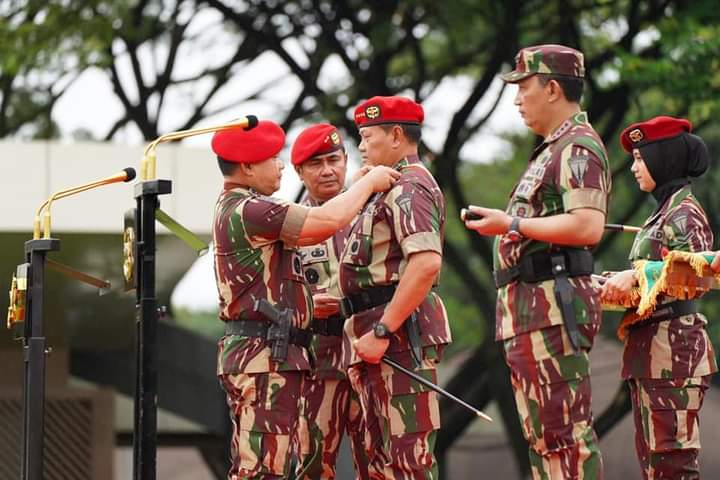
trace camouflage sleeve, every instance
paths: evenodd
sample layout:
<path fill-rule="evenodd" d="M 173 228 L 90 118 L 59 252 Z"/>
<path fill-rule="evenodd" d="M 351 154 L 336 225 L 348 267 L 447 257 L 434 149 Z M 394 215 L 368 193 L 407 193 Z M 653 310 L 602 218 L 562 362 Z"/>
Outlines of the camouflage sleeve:
<path fill-rule="evenodd" d="M 606 214 L 609 190 L 608 169 L 607 163 L 592 150 L 576 142 L 572 142 L 562 149 L 558 163 L 556 164 L 555 181 L 562 195 L 564 211 L 569 212 L 575 209 L 588 208 L 598 210 Z"/>
<path fill-rule="evenodd" d="M 665 232 L 668 239 L 668 248 L 671 250 L 677 250 L 691 252 L 700 252 L 712 250 L 713 234 L 705 213 L 700 205 L 687 199 L 683 201 L 668 214 L 665 224 Z"/>
<path fill-rule="evenodd" d="M 442 254 L 442 241 L 440 228 L 442 211 L 440 206 L 428 189 L 421 184 L 409 182 L 394 186 L 385 198 L 385 203 L 390 213 L 396 238 L 401 247 L 405 257 L 417 252 L 432 251 Z"/>
<path fill-rule="evenodd" d="M 301 229 L 307 214 L 308 208 L 269 197 L 254 197 L 246 202 L 241 206 L 242 212 L 235 211 L 234 215 L 240 215 L 243 221 L 246 236 L 249 243 L 253 248 L 258 248 L 275 242 L 279 240 L 295 246 Z"/>

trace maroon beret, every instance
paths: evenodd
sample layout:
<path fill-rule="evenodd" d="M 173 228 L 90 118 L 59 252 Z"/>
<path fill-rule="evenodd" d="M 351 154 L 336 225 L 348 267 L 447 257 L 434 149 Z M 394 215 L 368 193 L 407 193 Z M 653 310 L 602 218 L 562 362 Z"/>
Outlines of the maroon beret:
<path fill-rule="evenodd" d="M 358 105 L 355 110 L 354 115 L 354 120 L 357 127 L 360 128 L 368 126 L 384 124 L 402 124 L 421 125 L 424 119 L 424 114 L 423 107 L 419 104 L 408 98 L 399 96 L 375 96 Z"/>
<path fill-rule="evenodd" d="M 227 161 L 235 163 L 257 163 L 268 159 L 278 154 L 284 145 L 285 139 L 285 134 L 282 128 L 272 121 L 264 120 L 258 122 L 257 126 L 248 130 L 240 127 L 227 129 L 216 132 L 213 136 L 211 146 L 214 153 L 219 157 Z"/>
<path fill-rule="evenodd" d="M 620 141 L 625 151 L 631 152 L 633 148 L 638 148 L 650 143 L 661 140 L 675 137 L 684 133 L 688 133 L 692 131 L 692 125 L 689 120 L 666 116 L 659 116 L 649 120 L 632 124 L 623 130 L 620 136 Z"/>
<path fill-rule="evenodd" d="M 330 153 L 343 148 L 343 141 L 336 127 L 330 124 L 324 123 L 314 125 L 303 130 L 296 139 L 293 145 L 291 153 L 291 161 L 293 165 L 299 165 L 311 158 L 320 155 Z"/>

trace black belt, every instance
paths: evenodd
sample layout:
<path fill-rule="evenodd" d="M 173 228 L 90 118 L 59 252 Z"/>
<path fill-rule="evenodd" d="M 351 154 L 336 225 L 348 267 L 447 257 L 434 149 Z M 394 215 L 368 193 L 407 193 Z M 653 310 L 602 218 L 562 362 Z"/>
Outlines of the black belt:
<path fill-rule="evenodd" d="M 677 300 L 664 304 L 658 305 L 654 312 L 647 318 L 639 322 L 630 325 L 629 328 L 632 329 L 643 327 L 647 325 L 691 314 L 698 313 L 697 303 L 693 300 Z"/>
<path fill-rule="evenodd" d="M 379 286 L 363 290 L 358 294 L 346 296 L 341 300 L 340 305 L 342 314 L 345 318 L 349 318 L 354 314 L 388 303 L 392 298 L 396 289 L 396 285 Z"/>
<path fill-rule="evenodd" d="M 339 314 L 325 319 L 314 319 L 310 326 L 310 330 L 315 334 L 326 336 L 331 336 L 342 337 L 344 329 L 345 317 Z"/>
<path fill-rule="evenodd" d="M 363 290 L 361 293 L 344 297 L 340 303 L 342 315 L 348 318 L 355 314 L 390 302 L 396 290 L 396 284 L 391 285 L 375 287 Z M 413 312 L 409 318 L 404 322 L 403 326 L 406 332 L 412 355 L 415 366 L 419 369 L 422 356 L 422 352 L 421 333 L 416 312 Z"/>
<path fill-rule="evenodd" d="M 251 337 L 257 337 L 267 339 L 269 324 L 259 321 L 230 321 L 226 322 L 225 329 L 226 335 L 235 335 Z M 290 325 L 289 343 L 309 348 L 313 333 L 309 330 L 304 330 Z"/>
<path fill-rule="evenodd" d="M 559 253 L 564 254 L 567 276 L 572 277 L 593 274 L 594 261 L 591 251 L 580 249 L 566 248 L 555 252 L 538 252 L 523 256 L 517 265 L 506 269 L 494 270 L 493 276 L 497 289 L 517 281 L 528 283 L 535 283 L 553 279 L 555 275 L 552 258 L 551 257 Z"/>

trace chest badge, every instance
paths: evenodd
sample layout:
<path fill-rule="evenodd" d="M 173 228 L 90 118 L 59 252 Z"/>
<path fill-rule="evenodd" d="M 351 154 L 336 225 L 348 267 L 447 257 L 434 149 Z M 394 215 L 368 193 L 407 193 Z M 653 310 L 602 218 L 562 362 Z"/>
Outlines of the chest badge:
<path fill-rule="evenodd" d="M 319 279 L 319 275 L 317 271 L 313 268 L 307 268 L 305 272 L 305 277 L 308 283 L 312 285 L 313 285 L 317 283 Z"/>

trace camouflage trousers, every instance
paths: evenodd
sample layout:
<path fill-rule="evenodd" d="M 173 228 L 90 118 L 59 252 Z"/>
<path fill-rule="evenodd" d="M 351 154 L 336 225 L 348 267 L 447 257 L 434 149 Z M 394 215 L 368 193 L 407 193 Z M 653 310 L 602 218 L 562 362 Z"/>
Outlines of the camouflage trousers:
<path fill-rule="evenodd" d="M 671 379 L 628 379 L 631 394 L 636 433 L 635 438 L 636 448 L 644 479 L 658 479 L 688 480 L 700 478 L 698 455 L 700 448 L 699 413 L 709 382 L 709 376 L 702 377 Z"/>
<path fill-rule="evenodd" d="M 366 455 L 370 462 L 368 474 L 371 480 L 438 480 L 438 469 L 434 453 L 437 431 L 440 427 L 439 407 L 436 393 L 385 364 L 368 364 L 363 362 L 349 367 L 348 374 L 352 387 L 359 395 L 365 429 L 365 441 Z M 427 358 L 415 372 L 436 383 L 436 360 Z M 402 352 L 391 356 L 407 368 L 414 369 L 409 352 Z"/>
<path fill-rule="evenodd" d="M 285 371 L 250 374 L 228 374 L 220 375 L 220 381 L 226 393 L 233 429 L 231 448 L 231 457 L 232 465 L 228 475 L 229 480 L 261 479 L 266 480 L 287 478 L 291 469 L 291 463 L 299 458 L 299 445 L 298 422 L 303 381 L 306 371 Z"/>
<path fill-rule="evenodd" d="M 301 422 L 307 423 L 301 430 L 307 433 L 307 441 L 302 441 L 304 461 L 297 466 L 296 479 L 309 480 L 334 479 L 336 474 L 336 461 L 343 434 L 347 432 L 350 441 L 357 478 L 364 480 L 369 479 L 368 466 L 369 462 L 365 454 L 361 409 L 358 396 L 352 389 L 347 379 L 309 377 L 305 382 L 303 389 L 304 413 Z"/>
<path fill-rule="evenodd" d="M 603 466 L 597 438 L 592 426 L 591 397 L 588 354 L 598 330 L 598 325 L 579 325 L 581 337 L 579 354 L 574 353 L 564 326 L 560 325 L 521 334 L 504 342 L 505 358 L 511 372 L 511 379 L 518 411 L 525 438 L 529 443 L 529 457 L 533 479 L 577 479 L 594 480 L 603 478 Z"/>

